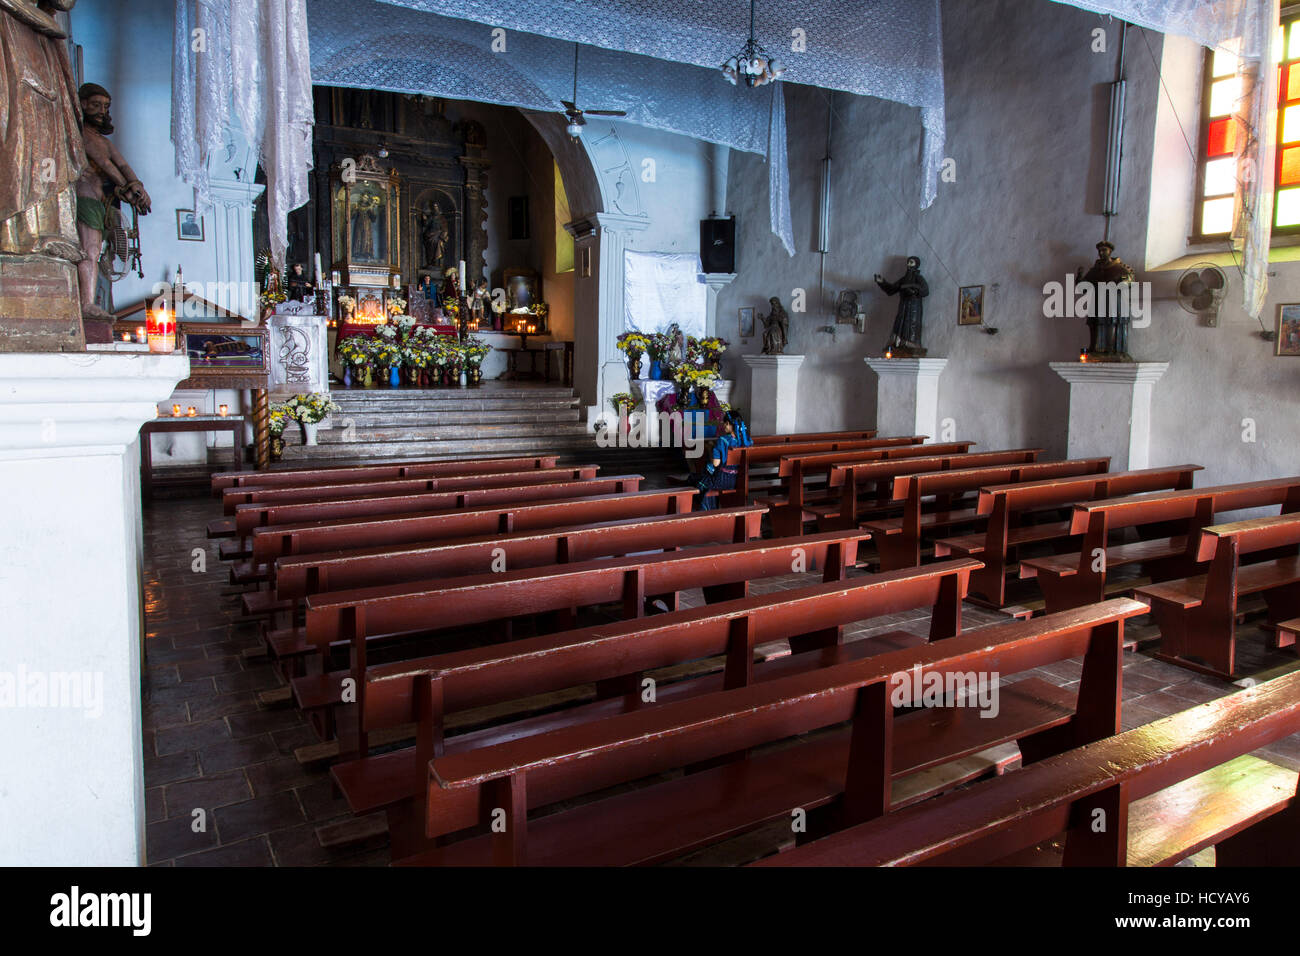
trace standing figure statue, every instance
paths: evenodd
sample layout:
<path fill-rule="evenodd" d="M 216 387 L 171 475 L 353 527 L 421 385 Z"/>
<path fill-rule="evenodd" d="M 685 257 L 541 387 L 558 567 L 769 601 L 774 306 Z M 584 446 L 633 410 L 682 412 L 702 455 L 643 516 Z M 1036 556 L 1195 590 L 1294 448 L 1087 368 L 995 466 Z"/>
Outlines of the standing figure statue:
<path fill-rule="evenodd" d="M 83 139 L 88 164 L 77 184 L 77 224 L 83 252 L 88 257 L 79 264 L 83 321 L 88 318 L 100 323 L 107 322 L 110 339 L 113 316 L 93 303 L 104 230 L 108 221 L 108 189 L 112 189 L 112 196 L 133 206 L 139 215 L 147 215 L 151 208 L 151 200 L 139 178 L 107 137 L 115 130 L 110 117 L 111 96 L 102 86 L 86 82 L 78 92 L 84 120 Z"/>
<path fill-rule="evenodd" d="M 1135 277 L 1133 269 L 1117 257 L 1113 257 L 1114 245 L 1106 240 L 1097 243 L 1098 259 L 1085 274 L 1081 267 L 1076 272 L 1076 285 L 1089 284 L 1093 286 L 1093 307 L 1087 319 L 1089 330 L 1088 355 L 1091 361 L 1133 362 L 1127 348 L 1132 318 L 1130 314 L 1130 285 Z"/>
<path fill-rule="evenodd" d="M 769 299 L 771 310 L 767 316 L 759 316 L 763 326 L 763 341 L 762 354 L 773 355 L 782 355 L 788 342 L 789 316 L 781 304 L 779 297 L 774 296 Z"/>
<path fill-rule="evenodd" d="M 919 272 L 920 261 L 918 257 L 909 256 L 906 261 L 906 272 L 895 282 L 888 282 L 879 273 L 874 276 L 876 283 L 888 295 L 899 294 L 899 305 L 886 349 L 897 357 L 925 357 L 928 351 L 922 346 L 923 314 L 922 299 L 929 294 L 928 284 Z"/>

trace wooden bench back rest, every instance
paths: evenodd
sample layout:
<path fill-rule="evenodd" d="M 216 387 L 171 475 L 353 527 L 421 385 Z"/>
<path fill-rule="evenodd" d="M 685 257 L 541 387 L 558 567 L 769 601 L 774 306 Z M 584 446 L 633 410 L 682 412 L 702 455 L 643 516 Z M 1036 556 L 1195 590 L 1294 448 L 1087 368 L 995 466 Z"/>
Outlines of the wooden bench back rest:
<path fill-rule="evenodd" d="M 1266 517 L 1207 527 L 1202 530 L 1197 551 L 1197 562 L 1216 560 L 1227 544 L 1237 556 L 1300 544 L 1300 514 L 1289 514 L 1272 517 Z"/>
<path fill-rule="evenodd" d="M 1000 510 L 1010 514 L 1073 504 L 1080 501 L 1105 497 L 1115 497 L 1170 488 L 1181 489 L 1191 488 L 1194 472 L 1203 469 L 1200 465 L 1185 464 L 1156 468 L 1052 479 L 1015 484 L 990 486 L 980 490 L 977 510 L 982 515 L 994 515 Z"/>
<path fill-rule="evenodd" d="M 284 487 L 357 480 L 381 480 L 454 474 L 521 470 L 555 467 L 558 457 L 555 453 L 533 456 L 423 461 L 408 461 L 391 464 L 334 466 L 330 467 L 276 471 L 251 470 L 215 473 L 210 480 L 214 497 L 219 497 L 225 489 L 235 487 Z"/>
<path fill-rule="evenodd" d="M 994 861 L 1066 831 L 1065 865 L 1124 866 L 1127 858 L 1129 804 L 1300 731 L 1300 672 L 1280 677 L 1067 752 L 961 791 L 897 811 L 886 820 L 869 821 L 754 865 L 763 866 L 828 866 L 975 865 Z M 1098 829 L 1091 824 L 1101 809 L 1110 825 Z"/>
<path fill-rule="evenodd" d="M 926 473 L 954 469 L 1035 463 L 1043 449 L 1010 449 L 965 454 L 959 451 L 940 451 L 935 454 L 912 457 L 899 456 L 879 461 L 856 461 L 842 457 L 836 458 L 829 472 L 829 483 L 831 487 L 855 486 L 870 482 L 892 481 L 900 475 Z M 921 446 L 928 450 L 937 446 Z"/>
<path fill-rule="evenodd" d="M 1300 510 L 1300 476 L 1151 493 L 1076 503 L 1072 519 L 1072 533 L 1081 534 L 1098 525 L 1098 517 L 1104 518 L 1104 527 L 1109 530 L 1202 517 L 1209 518 L 1218 513 L 1281 505 L 1284 513 Z"/>
<path fill-rule="evenodd" d="M 799 443 L 811 441 L 838 440 L 873 439 L 878 435 L 875 429 L 868 430 L 858 430 L 823 432 L 795 433 L 784 435 L 750 436 L 754 446 L 761 446 Z"/>
<path fill-rule="evenodd" d="M 544 503 L 520 502 L 457 510 L 285 525 L 255 529 L 252 535 L 253 561 L 262 565 L 284 555 L 309 554 L 371 546 L 407 544 L 458 537 L 581 524 L 625 518 L 690 512 L 697 491 L 691 488 L 593 496 Z"/>
<path fill-rule="evenodd" d="M 807 454 L 788 454 L 781 457 L 778 466 L 778 475 L 783 478 L 791 476 L 798 465 L 805 476 L 827 471 L 832 463 L 848 458 L 855 460 L 878 460 L 883 457 L 882 449 L 899 448 L 912 448 L 923 443 L 927 436 L 906 436 L 880 439 L 873 439 L 871 444 L 854 453 L 842 452 L 823 452 Z M 738 450 L 735 450 L 737 464 L 739 461 Z"/>
<path fill-rule="evenodd" d="M 257 528 L 296 524 L 302 522 L 418 513 L 467 508 L 505 502 L 554 500 L 639 491 L 642 477 L 637 474 L 599 477 L 590 477 L 514 485 L 439 491 L 428 493 L 280 504 L 260 503 L 239 506 L 235 511 L 236 533 L 243 537 Z"/>
<path fill-rule="evenodd" d="M 857 530 L 783 539 L 762 540 L 611 559 L 603 559 L 438 580 L 430 580 L 309 596 L 306 601 L 306 640 L 324 651 L 332 641 L 384 634 L 413 633 L 622 601 L 624 618 L 642 615 L 645 597 L 700 587 L 736 586 L 726 597 L 743 597 L 748 579 L 822 569 L 826 580 L 839 580 L 856 561 L 857 543 L 870 535 Z"/>
<path fill-rule="evenodd" d="M 599 466 L 587 464 L 559 468 L 448 475 L 295 487 L 259 489 L 242 488 L 228 489 L 222 494 L 224 514 L 233 515 L 241 504 L 289 504 L 369 497 L 382 497 L 520 484 L 534 484 L 594 477 Z"/>
<path fill-rule="evenodd" d="M 788 490 L 788 504 L 792 507 L 802 507 L 805 501 L 804 481 L 811 476 L 828 475 L 836 465 L 846 462 L 872 462 L 929 458 L 942 455 L 958 455 L 967 453 L 974 443 L 968 441 L 923 445 L 915 443 L 872 449 L 865 449 L 850 453 L 843 452 L 821 453 L 815 455 L 782 457 L 779 468 Z"/>
<path fill-rule="evenodd" d="M 840 451 L 853 452 L 878 452 L 881 457 L 889 457 L 889 452 L 918 446 L 906 445 L 895 448 L 877 445 L 877 439 L 861 439 L 792 443 L 766 446 L 734 447 L 729 450 L 726 463 L 738 469 L 735 489 L 727 494 L 739 502 L 747 501 L 749 493 L 749 470 L 756 467 L 779 467 L 779 460 L 784 457 Z"/>
<path fill-rule="evenodd" d="M 615 622 L 487 647 L 374 666 L 367 671 L 360 703 L 361 729 L 371 733 L 415 721 L 415 683 L 432 676 L 440 685 L 441 716 L 457 711 L 668 666 L 688 660 L 726 654 L 725 687 L 746 686 L 752 682 L 753 647 L 758 644 L 836 628 L 888 614 L 933 607 L 930 641 L 952 638 L 961 632 L 961 604 L 971 570 L 980 564 L 972 559 L 955 559 L 918 569 L 858 577 L 643 618 Z"/>
<path fill-rule="evenodd" d="M 313 556 L 279 558 L 275 563 L 275 591 L 280 599 L 298 599 L 317 593 L 471 573 L 486 573 L 497 567 L 514 568 L 543 566 L 660 549 L 749 540 L 758 536 L 765 506 L 746 507 L 627 519 L 555 529 L 541 529 L 426 543 L 416 547 L 376 548 L 331 553 Z"/>
<path fill-rule="evenodd" d="M 526 810 L 628 781 L 852 720 L 852 736 L 843 797 L 843 825 L 879 816 L 888 809 L 892 771 L 891 732 L 895 689 L 924 683 L 927 675 L 1012 673 L 1075 656 L 1085 656 L 1077 711 L 1068 723 L 1057 728 L 1061 749 L 1094 741 L 1118 732 L 1124 619 L 1145 612 L 1144 605 L 1123 599 L 1034 620 L 996 625 L 923 646 L 662 705 L 483 748 L 435 757 L 431 735 L 417 739 L 417 754 L 430 756 L 426 816 L 429 837 L 454 832 L 486 821 L 492 808 L 507 807 L 506 861 L 526 862 Z M 420 702 L 432 701 L 432 682 L 420 682 Z"/>
<path fill-rule="evenodd" d="M 1073 477 L 1106 473 L 1111 459 L 1103 457 L 1046 462 L 1037 462 L 953 469 L 934 472 L 899 475 L 893 480 L 892 501 L 918 502 L 927 497 L 974 491 L 992 484 L 1011 484 L 1063 477 Z"/>

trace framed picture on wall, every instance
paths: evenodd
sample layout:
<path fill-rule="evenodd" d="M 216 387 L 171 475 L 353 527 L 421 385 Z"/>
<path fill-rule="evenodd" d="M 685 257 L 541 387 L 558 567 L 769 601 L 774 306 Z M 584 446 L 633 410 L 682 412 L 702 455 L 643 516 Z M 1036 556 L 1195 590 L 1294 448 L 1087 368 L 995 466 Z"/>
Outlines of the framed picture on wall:
<path fill-rule="evenodd" d="M 739 331 L 740 338 L 748 338 L 754 336 L 755 320 L 755 310 L 752 306 L 738 309 Z"/>
<path fill-rule="evenodd" d="M 1280 356 L 1300 356 L 1300 303 L 1279 305 L 1275 341 L 1275 355 Z"/>
<path fill-rule="evenodd" d="M 838 293 L 835 306 L 836 324 L 854 324 L 860 308 L 859 301 L 861 293 L 857 290 L 843 290 Z"/>
<path fill-rule="evenodd" d="M 984 285 L 959 287 L 959 303 L 958 322 L 959 326 L 972 325 L 980 325 L 983 321 L 983 307 Z"/>
<path fill-rule="evenodd" d="M 191 209 L 176 209 L 177 236 L 179 240 L 203 242 L 205 238 L 204 229 L 204 218 Z"/>

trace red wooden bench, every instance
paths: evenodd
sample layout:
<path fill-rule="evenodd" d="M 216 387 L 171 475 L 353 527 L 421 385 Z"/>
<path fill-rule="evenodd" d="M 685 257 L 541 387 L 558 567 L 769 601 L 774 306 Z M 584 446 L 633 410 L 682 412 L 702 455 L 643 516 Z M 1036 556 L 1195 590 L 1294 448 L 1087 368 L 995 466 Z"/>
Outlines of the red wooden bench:
<path fill-rule="evenodd" d="M 967 454 L 938 450 L 937 454 L 903 458 L 895 461 L 864 461 L 842 456 L 832 460 L 828 478 L 828 487 L 839 490 L 832 500 L 805 506 L 806 518 L 816 520 L 818 529 L 823 530 L 857 526 L 860 522 L 897 509 L 891 506 L 893 481 L 900 475 L 989 466 L 1034 463 L 1043 449 L 1013 449 Z M 873 491 L 870 504 L 859 502 L 859 489 L 865 485 Z M 921 446 L 923 451 L 937 446 Z"/>
<path fill-rule="evenodd" d="M 1006 602 L 1006 572 L 1019 546 L 1059 541 L 1072 535 L 1070 520 L 1027 523 L 1026 519 L 1034 513 L 1073 505 L 1077 502 L 1172 488 L 1181 489 L 1191 488 L 1193 474 L 1203 466 L 1185 464 L 1123 472 L 1059 478 L 1010 485 L 990 486 L 980 490 L 976 514 L 988 517 L 987 528 L 982 532 L 935 539 L 935 555 L 940 558 L 949 554 L 978 556 L 986 566 L 972 578 L 971 592 L 993 606 L 1002 607 Z"/>
<path fill-rule="evenodd" d="M 346 519 L 334 522 L 313 522 L 256 529 L 252 536 L 253 564 L 265 564 L 279 557 L 375 546 L 397 545 L 457 537 L 597 522 L 625 518 L 690 512 L 696 489 L 681 488 L 603 495 L 540 503 L 529 502 L 509 503 L 469 509 L 369 518 Z"/>
<path fill-rule="evenodd" d="M 238 505 L 235 513 L 236 533 L 244 537 L 259 527 L 391 514 L 395 515 L 464 508 L 501 502 L 529 500 L 538 501 L 637 491 L 642 480 L 640 475 L 594 476 L 595 466 L 528 473 L 520 483 L 475 485 L 472 479 L 453 479 L 461 488 L 448 488 L 443 485 L 449 479 L 426 479 L 437 484 L 437 490 L 419 493 L 350 497 L 302 502 L 260 502 Z"/>
<path fill-rule="evenodd" d="M 1300 511 L 1300 477 L 1285 478 L 1145 494 L 1076 504 L 1071 521 L 1071 535 L 1083 535 L 1080 552 L 1024 559 L 1020 564 L 1020 577 L 1037 577 L 1049 612 L 1100 600 L 1107 596 L 1107 575 L 1109 570 L 1138 563 L 1151 570 L 1155 581 L 1190 575 L 1195 570 L 1192 552 L 1199 545 L 1198 530 L 1214 523 L 1215 516 L 1228 512 L 1281 505 L 1282 514 Z M 1111 542 L 1111 535 L 1126 528 L 1145 529 L 1169 522 L 1179 523 L 1178 533 L 1131 542 Z"/>
<path fill-rule="evenodd" d="M 895 439 L 837 439 L 835 440 L 794 442 L 769 445 L 756 445 L 744 448 L 734 448 L 729 452 L 727 464 L 738 468 L 735 490 L 723 492 L 719 502 L 730 505 L 747 503 L 751 492 L 760 489 L 765 492 L 780 485 L 774 473 L 767 476 L 761 485 L 754 485 L 751 470 L 775 472 L 782 457 L 789 455 L 798 455 L 840 451 L 850 452 L 884 448 L 877 441 L 891 441 Z"/>
<path fill-rule="evenodd" d="M 1026 768 L 856 826 L 754 864 L 760 866 L 1060 865 L 1071 866 L 1170 866 L 1207 847 L 1216 847 L 1216 866 L 1294 866 L 1300 859 L 1300 797 L 1297 772 L 1248 754 L 1300 731 L 1300 673 L 1293 673 L 1055 756 Z"/>
<path fill-rule="evenodd" d="M 465 459 L 445 459 L 430 461 L 412 461 L 367 465 L 333 466 L 286 470 L 253 470 L 218 472 L 211 477 L 213 497 L 220 497 L 224 489 L 245 486 L 278 487 L 336 483 L 357 480 L 387 480 L 414 477 L 430 477 L 447 474 L 471 474 L 477 472 L 511 471 L 555 467 L 558 455 L 548 455 Z"/>
<path fill-rule="evenodd" d="M 918 570 L 853 578 L 641 619 L 622 621 L 499 645 L 370 667 L 356 694 L 357 730 L 368 737 L 399 732 L 408 740 L 415 736 L 421 685 L 432 686 L 437 707 L 421 732 L 444 744 L 450 754 L 648 707 L 639 692 L 609 696 L 553 713 L 519 719 L 448 737 L 445 722 L 448 715 L 590 683 L 641 690 L 641 675 L 687 661 L 724 654 L 722 670 L 656 686 L 654 706 L 922 644 L 926 638 L 898 630 L 840 645 L 837 638 L 845 625 L 918 608 L 932 610 L 929 640 L 946 640 L 961 632 L 961 598 L 970 571 L 978 562 L 962 559 Z M 419 817 L 393 804 L 413 802 L 425 784 L 427 772 L 412 746 L 337 764 L 332 774 L 354 813 L 362 815 L 382 809 L 391 810 L 395 858 L 423 840 L 406 825 Z M 296 700 L 304 709 L 339 703 L 346 673 L 297 677 L 292 684 Z M 755 647 L 786 638 L 800 651 L 755 663 Z M 1036 678 L 1020 689 L 1050 697 L 1052 688 Z M 1073 703 L 1069 694 L 1059 695 L 1062 709 Z M 799 641 L 810 636 L 813 648 Z"/>
<path fill-rule="evenodd" d="M 724 600 L 746 595 L 749 580 L 821 569 L 826 580 L 839 580 L 855 562 L 858 542 L 870 535 L 856 530 L 797 538 L 700 547 L 670 552 L 581 562 L 313 595 L 306 599 L 305 626 L 271 633 L 267 639 L 273 654 L 281 660 L 313 654 L 326 661 L 331 644 L 350 644 L 352 669 L 357 674 L 365 673 L 367 646 L 381 641 L 549 612 L 567 612 L 586 606 L 621 602 L 623 617 L 642 616 L 647 596 L 666 595 L 693 588 L 703 588 L 707 600 Z"/>
<path fill-rule="evenodd" d="M 1207 527 L 1200 532 L 1194 560 L 1211 563 L 1206 574 L 1137 588 L 1134 596 L 1148 602 L 1161 634 L 1160 658 L 1206 673 L 1230 679 L 1235 672 L 1235 632 L 1238 597 L 1261 593 L 1267 603 L 1269 624 L 1284 622 L 1300 615 L 1300 557 L 1295 550 L 1300 541 L 1300 515 L 1292 514 Z M 1242 565 L 1239 559 L 1244 555 L 1285 551 L 1285 555 Z M 1292 635 L 1281 633 L 1274 638 L 1277 644 L 1292 643 Z"/>
<path fill-rule="evenodd" d="M 794 433 L 783 435 L 775 435 L 751 436 L 753 444 L 759 446 L 799 443 L 811 441 L 836 440 L 873 439 L 877 436 L 877 431 L 873 429 L 867 430 L 857 430 L 822 432 Z"/>
<path fill-rule="evenodd" d="M 1053 478 L 1106 473 L 1110 458 L 1087 458 L 1066 461 L 990 466 L 901 475 L 894 477 L 891 498 L 893 502 L 903 502 L 903 516 L 863 522 L 862 526 L 872 532 L 883 569 L 918 566 L 921 561 L 922 535 L 979 520 L 976 508 L 955 506 L 953 498 L 989 485 L 1002 485 Z M 933 509 L 925 511 L 924 500 L 931 497 L 935 499 Z"/>
<path fill-rule="evenodd" d="M 663 861 L 802 810 L 829 808 L 822 826 L 844 828 L 889 812 L 893 782 L 903 773 L 935 766 L 1013 739 L 1038 758 L 1118 732 L 1123 620 L 1144 610 L 1133 601 L 1117 601 L 1026 622 L 1013 621 L 925 645 L 660 705 L 481 748 L 451 753 L 427 732 L 417 740 L 418 759 L 429 758 L 424 817 L 427 838 L 469 833 L 468 837 L 400 861 L 409 865 L 629 865 Z M 893 703 L 899 689 L 931 675 L 954 688 L 973 676 L 1016 673 L 1049 661 L 1086 656 L 1076 707 L 1040 700 L 1015 684 L 999 686 L 997 716 L 981 715 L 971 698 L 896 715 Z M 722 759 L 722 765 L 529 820 L 529 811 L 679 768 Z M 436 687 L 423 681 L 418 705 L 425 715 L 436 710 Z M 845 729 L 799 741 L 791 739 L 848 723 Z M 779 740 L 789 745 L 757 753 L 745 752 Z"/>

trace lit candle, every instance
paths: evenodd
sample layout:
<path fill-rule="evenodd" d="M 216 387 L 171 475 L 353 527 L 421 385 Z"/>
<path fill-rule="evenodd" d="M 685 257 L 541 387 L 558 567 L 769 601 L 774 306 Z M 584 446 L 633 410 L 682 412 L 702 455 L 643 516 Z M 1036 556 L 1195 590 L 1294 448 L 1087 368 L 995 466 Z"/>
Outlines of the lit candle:
<path fill-rule="evenodd" d="M 160 417 L 160 409 L 158 404 L 155 404 L 155 418 Z"/>
<path fill-rule="evenodd" d="M 1087 353 L 1086 349 L 1081 349 L 1079 359 L 1080 363 L 1087 363 Z"/>
<path fill-rule="evenodd" d="M 167 308 L 163 306 L 149 314 L 147 335 L 150 352 L 157 353 L 172 353 L 175 349 L 176 327 L 174 313 L 168 313 Z"/>
<path fill-rule="evenodd" d="M 122 342 L 128 343 L 132 341 L 131 333 L 125 332 L 122 335 Z"/>
<path fill-rule="evenodd" d="M 136 342 L 139 344 L 145 344 L 147 341 L 147 331 L 145 326 L 137 327 L 135 334 L 136 336 Z"/>
<path fill-rule="evenodd" d="M 892 350 L 887 350 L 884 356 L 884 357 L 888 359 L 892 359 Z"/>
<path fill-rule="evenodd" d="M 229 409 L 228 405 L 223 403 L 218 406 L 218 415 L 225 418 L 228 414 Z"/>
<path fill-rule="evenodd" d="M 172 413 L 173 417 L 181 417 L 181 406 L 178 404 L 174 404 L 172 407 Z"/>
<path fill-rule="evenodd" d="M 186 417 L 197 417 L 197 411 L 195 406 L 187 406 Z"/>
<path fill-rule="evenodd" d="M 464 260 L 460 260 L 459 265 L 459 287 L 462 292 L 466 289 L 466 263 Z"/>

